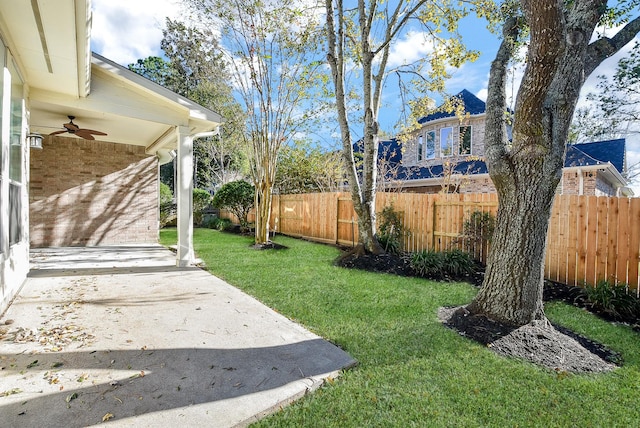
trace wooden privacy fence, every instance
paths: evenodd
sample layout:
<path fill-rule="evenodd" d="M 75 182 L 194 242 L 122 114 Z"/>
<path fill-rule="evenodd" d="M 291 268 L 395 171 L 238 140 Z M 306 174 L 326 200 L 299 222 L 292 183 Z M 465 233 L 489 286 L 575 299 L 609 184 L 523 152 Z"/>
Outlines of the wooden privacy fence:
<path fill-rule="evenodd" d="M 545 268 L 545 278 L 572 285 L 594 284 L 603 279 L 625 283 L 637 293 L 640 255 L 640 198 L 628 198 L 560 195 L 555 198 L 550 221 Z M 464 225 L 474 211 L 487 212 L 495 215 L 498 203 L 496 194 L 452 194 L 378 193 L 376 201 L 376 211 L 380 212 L 386 206 L 391 205 L 402 217 L 405 230 L 403 250 L 413 252 L 429 249 L 439 250 L 458 248 L 471 252 L 480 260 L 486 261 L 487 245 L 474 245 L 463 239 Z M 271 230 L 288 235 L 325 243 L 354 246 L 358 238 L 357 218 L 350 195 L 346 193 L 320 193 L 316 194 L 274 195 L 271 216 Z"/>

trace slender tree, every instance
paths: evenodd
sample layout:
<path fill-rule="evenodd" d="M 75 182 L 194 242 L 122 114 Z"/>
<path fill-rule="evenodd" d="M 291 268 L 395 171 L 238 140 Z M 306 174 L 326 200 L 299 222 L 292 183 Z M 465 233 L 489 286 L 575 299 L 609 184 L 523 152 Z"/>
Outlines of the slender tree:
<path fill-rule="evenodd" d="M 376 212 L 375 201 L 378 177 L 378 151 L 379 129 L 378 116 L 385 79 L 391 71 L 401 74 L 399 69 L 388 70 L 392 45 L 407 29 L 410 23 L 420 23 L 425 39 L 433 48 L 428 58 L 404 66 L 402 72 L 418 78 L 422 88 L 433 90 L 443 89 L 443 80 L 447 77 L 447 65 L 458 66 L 467 60 L 476 59 L 477 53 L 466 50 L 456 30 L 458 21 L 469 12 L 458 6 L 461 3 L 447 0 L 434 1 L 422 0 L 401 0 L 389 2 L 358 0 L 356 4 L 339 0 L 325 0 L 326 16 L 326 30 L 328 37 L 328 52 L 327 57 L 332 73 L 344 160 L 355 210 L 358 216 L 359 243 L 356 251 L 378 253 L 384 252 L 376 238 Z M 348 105 L 348 94 L 354 91 L 361 95 L 362 105 L 359 112 L 363 129 L 361 135 L 362 153 L 361 170 L 354 155 L 354 140 Z M 484 14 L 491 10 L 490 2 L 469 0 L 468 5 L 475 5 L 478 14 Z M 360 73 L 360 78 L 349 78 L 348 74 L 353 68 Z M 446 37 L 442 32 L 445 28 L 448 33 Z M 422 68 L 427 63 L 428 69 Z"/>
<path fill-rule="evenodd" d="M 508 18 L 504 25 L 504 37 L 490 71 L 487 105 L 485 152 L 489 173 L 498 193 L 499 207 L 483 287 L 468 308 L 469 312 L 517 326 L 545 319 L 542 302 L 544 257 L 551 208 L 561 175 L 571 120 L 584 81 L 600 63 L 626 45 L 640 31 L 640 18 L 631 19 L 614 37 L 601 37 L 591 42 L 597 25 L 615 14 L 607 5 L 606 0 L 521 0 L 519 4 L 522 15 Z M 508 141 L 505 121 L 506 99 L 505 87 L 507 66 L 513 56 L 522 25 L 527 25 L 529 34 L 526 70 L 516 99 L 512 141 Z M 631 1 L 630 5 L 637 7 L 637 1 Z"/>
<path fill-rule="evenodd" d="M 303 103 L 307 98 L 307 89 L 312 87 L 321 63 L 317 61 L 317 42 L 319 38 L 318 9 L 297 0 L 283 0 L 275 2 L 264 2 L 260 0 L 184 0 L 193 6 L 199 21 L 208 23 L 222 31 L 221 43 L 231 72 L 234 89 L 246 112 L 246 143 L 248 148 L 250 169 L 256 189 L 255 241 L 258 246 L 269 243 L 269 228 L 272 194 L 276 173 L 278 153 L 283 143 L 291 140 L 304 120 Z"/>

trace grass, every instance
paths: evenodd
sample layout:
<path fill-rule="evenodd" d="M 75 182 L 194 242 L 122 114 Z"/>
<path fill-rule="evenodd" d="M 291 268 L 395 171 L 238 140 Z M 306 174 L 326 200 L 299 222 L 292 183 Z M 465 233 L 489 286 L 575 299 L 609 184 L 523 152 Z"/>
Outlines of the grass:
<path fill-rule="evenodd" d="M 251 239 L 204 229 L 196 229 L 194 235 L 195 250 L 211 272 L 259 299 L 266 304 L 343 348 L 360 363 L 356 368 L 344 373 L 342 377 L 296 403 L 257 423 L 257 427 L 413 427 L 476 426 L 493 427 L 636 426 L 640 417 L 640 343 L 638 335 L 629 328 L 605 322 L 582 310 L 559 303 L 548 304 L 546 311 L 550 319 L 606 344 L 624 355 L 625 365 L 611 373 L 595 375 L 576 375 L 549 371 L 518 360 L 506 359 L 442 326 L 437 320 L 436 311 L 439 306 L 466 304 L 477 292 L 472 286 L 462 283 L 439 283 L 420 279 L 342 269 L 331 265 L 339 251 L 333 247 L 277 236 L 276 242 L 288 246 L 287 250 L 250 250 Z M 162 230 L 161 240 L 166 246 L 176 242 L 176 230 Z"/>

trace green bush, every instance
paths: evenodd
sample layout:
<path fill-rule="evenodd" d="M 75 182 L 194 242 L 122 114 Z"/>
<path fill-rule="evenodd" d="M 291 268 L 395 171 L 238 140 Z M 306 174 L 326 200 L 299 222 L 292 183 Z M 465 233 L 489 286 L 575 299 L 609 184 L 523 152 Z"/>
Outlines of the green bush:
<path fill-rule="evenodd" d="M 418 275 L 424 277 L 437 277 L 442 276 L 444 267 L 444 255 L 443 253 L 430 250 L 424 250 L 424 251 L 413 253 L 411 259 L 411 266 Z"/>
<path fill-rule="evenodd" d="M 587 298 L 596 308 L 613 317 L 622 319 L 636 316 L 640 310 L 640 303 L 636 297 L 628 293 L 627 285 L 622 283 L 615 284 L 605 280 L 601 280 L 595 286 L 589 285 L 584 288 Z"/>
<path fill-rule="evenodd" d="M 471 255 L 458 249 L 453 249 L 443 253 L 444 255 L 444 268 L 446 272 L 453 276 L 458 277 L 473 273 L 474 271 L 474 262 Z"/>
<path fill-rule="evenodd" d="M 417 274 L 423 277 L 439 278 L 443 276 L 458 277 L 473 273 L 475 264 L 470 254 L 457 249 L 453 249 L 445 252 L 438 252 L 431 250 L 426 250 L 412 254 L 411 261 L 411 266 Z"/>
<path fill-rule="evenodd" d="M 211 204 L 212 197 L 206 190 L 202 189 L 195 188 L 193 191 L 193 218 L 194 224 L 201 224 L 202 222 L 204 210 Z"/>
<path fill-rule="evenodd" d="M 463 225 L 463 232 L 465 238 L 477 243 L 482 242 L 490 242 L 495 228 L 495 218 L 490 212 L 473 211 Z"/>
<path fill-rule="evenodd" d="M 391 205 L 384 208 L 378 215 L 380 219 L 379 224 L 377 237 L 378 241 L 386 252 L 393 254 L 398 254 L 402 252 L 402 248 L 404 232 L 402 220 L 400 213 L 394 210 L 393 205 Z"/>
<path fill-rule="evenodd" d="M 238 219 L 243 230 L 248 229 L 248 215 L 254 204 L 255 192 L 255 187 L 249 183 L 243 180 L 238 180 L 223 185 L 215 194 L 212 202 L 215 207 L 225 209 L 234 214 Z"/>
<path fill-rule="evenodd" d="M 456 239 L 456 243 L 462 243 L 464 248 L 471 253 L 478 257 L 482 254 L 486 255 L 488 251 L 488 247 L 493 235 L 495 227 L 495 218 L 490 212 L 474 211 L 470 214 L 468 219 L 464 221 L 462 235 Z"/>
<path fill-rule="evenodd" d="M 170 188 L 166 183 L 160 182 L 159 196 L 160 218 L 160 227 L 164 227 L 171 219 L 175 214 L 175 206 L 173 202 L 173 196 L 172 192 Z"/>
<path fill-rule="evenodd" d="M 216 217 L 211 220 L 210 225 L 207 226 L 207 227 L 221 231 L 222 231 L 226 230 L 232 226 L 232 221 L 229 219 Z"/>

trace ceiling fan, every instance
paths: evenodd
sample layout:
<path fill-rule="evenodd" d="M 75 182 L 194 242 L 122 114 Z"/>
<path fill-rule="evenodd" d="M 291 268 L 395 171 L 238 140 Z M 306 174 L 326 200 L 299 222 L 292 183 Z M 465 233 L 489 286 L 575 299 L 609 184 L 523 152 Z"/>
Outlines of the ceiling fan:
<path fill-rule="evenodd" d="M 106 136 L 107 134 L 100 131 L 93 130 L 89 129 L 84 129 L 79 127 L 72 122 L 76 117 L 71 115 L 67 117 L 69 118 L 70 122 L 63 124 L 64 130 L 56 131 L 49 134 L 50 135 L 55 135 L 65 133 L 70 133 L 87 140 L 95 140 L 94 135 L 101 135 Z"/>

